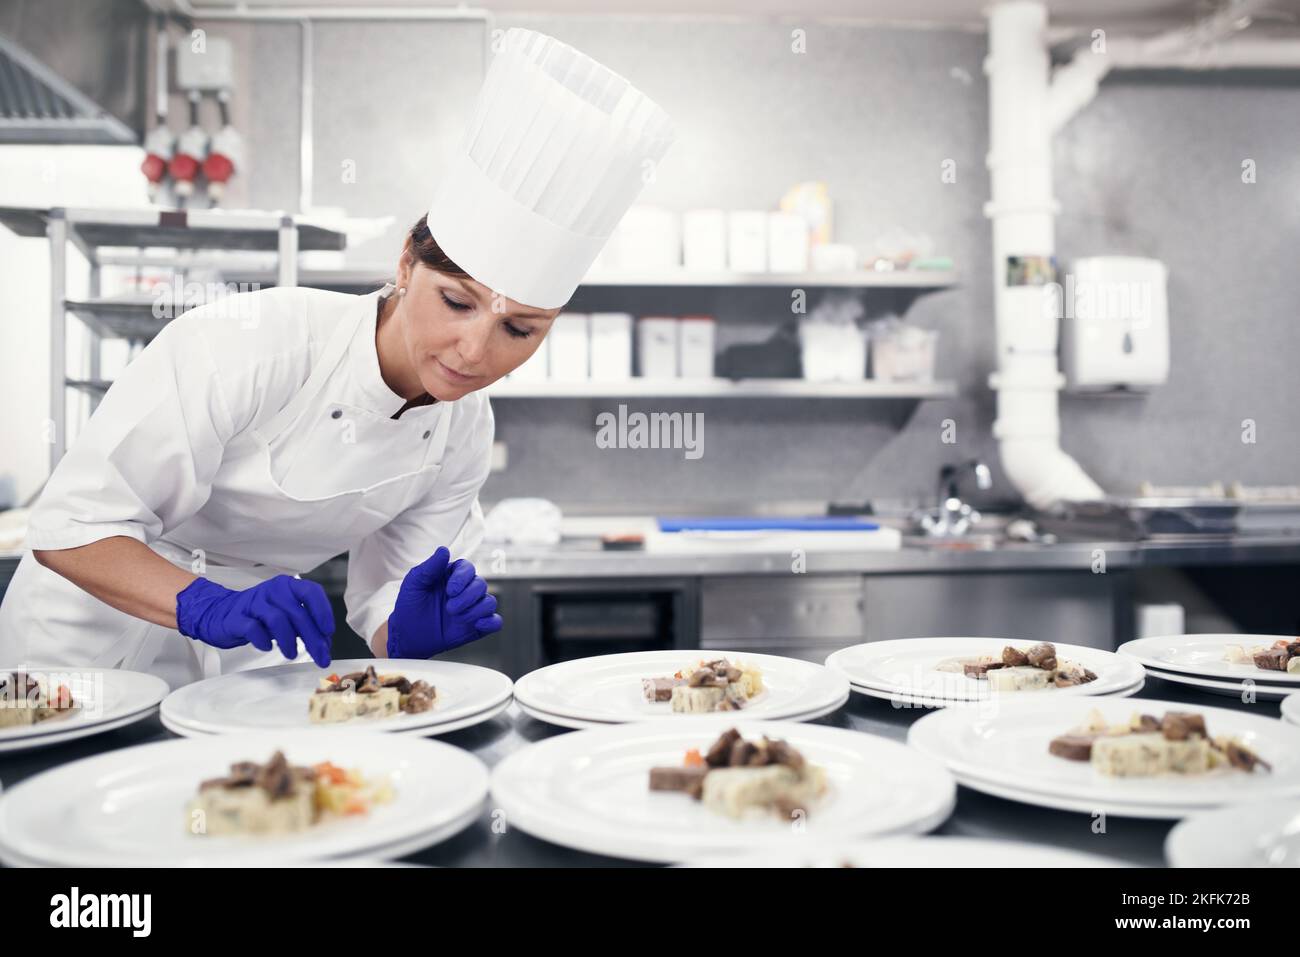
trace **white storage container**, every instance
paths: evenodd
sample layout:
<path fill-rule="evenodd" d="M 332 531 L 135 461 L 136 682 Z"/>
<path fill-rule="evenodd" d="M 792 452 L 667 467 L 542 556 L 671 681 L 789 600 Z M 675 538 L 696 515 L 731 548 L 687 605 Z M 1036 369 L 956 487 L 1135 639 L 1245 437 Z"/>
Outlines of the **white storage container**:
<path fill-rule="evenodd" d="M 809 257 L 809 229 L 806 221 L 801 215 L 785 212 L 768 213 L 768 266 L 772 272 L 803 272 L 808 269 Z"/>
<path fill-rule="evenodd" d="M 938 332 L 902 324 L 873 330 L 871 334 L 871 356 L 872 378 L 884 381 L 905 382 L 929 382 L 933 380 Z"/>
<path fill-rule="evenodd" d="M 639 362 L 639 375 L 646 378 L 678 378 L 678 351 L 679 321 L 672 317 L 641 317 L 637 323 Z"/>
<path fill-rule="evenodd" d="M 767 213 L 763 211 L 732 211 L 729 215 L 728 261 L 730 270 L 740 272 L 767 272 Z"/>
<path fill-rule="evenodd" d="M 632 315 L 625 313 L 591 313 L 590 318 L 590 340 L 591 344 L 590 367 L 590 379 L 604 381 L 622 381 L 632 377 Z"/>
<path fill-rule="evenodd" d="M 714 374 L 715 319 L 711 316 L 703 315 L 689 315 L 681 317 L 678 330 L 679 350 L 678 363 L 680 378 L 712 378 Z"/>
<path fill-rule="evenodd" d="M 606 243 L 589 273 L 632 271 L 664 271 L 678 268 L 681 264 L 682 246 L 681 227 L 676 213 L 659 207 L 637 205 L 629 208 Z"/>
<path fill-rule="evenodd" d="M 696 209 L 683 213 L 683 261 L 686 269 L 703 271 L 725 271 L 727 267 L 728 227 L 726 213 L 720 209 Z"/>
<path fill-rule="evenodd" d="M 551 340 L 549 366 L 551 379 L 562 381 L 583 381 L 589 378 L 589 317 L 584 314 L 562 313 L 555 320 L 547 337 Z"/>

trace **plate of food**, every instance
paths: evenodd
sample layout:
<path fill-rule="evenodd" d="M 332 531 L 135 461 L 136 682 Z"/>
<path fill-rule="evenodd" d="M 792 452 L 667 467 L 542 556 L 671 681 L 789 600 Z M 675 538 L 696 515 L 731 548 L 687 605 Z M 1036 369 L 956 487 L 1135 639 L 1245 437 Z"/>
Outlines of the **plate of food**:
<path fill-rule="evenodd" d="M 1240 681 L 1248 677 L 1261 684 L 1284 685 L 1300 689 L 1300 637 L 1244 634 L 1188 634 L 1142 638 L 1124 643 L 1117 652 L 1161 671 L 1182 673 L 1215 680 Z"/>
<path fill-rule="evenodd" d="M 662 650 L 592 657 L 546 666 L 523 677 L 515 685 L 515 698 L 526 713 L 545 721 L 557 718 L 569 728 L 688 716 L 728 720 L 737 716 L 805 720 L 821 716 L 838 708 L 849 698 L 848 682 L 843 677 L 816 663 L 778 656 L 709 650 Z"/>
<path fill-rule="evenodd" d="M 1147 700 L 1058 698 L 1049 700 L 1004 702 L 985 710 L 955 709 L 931 713 L 912 725 L 907 739 L 910 746 L 945 763 L 962 784 L 1000 796 L 1053 807 L 1145 817 L 1181 817 L 1196 810 L 1232 803 L 1300 796 L 1300 729 L 1261 715 L 1221 708 L 1190 708 L 1185 704 Z"/>
<path fill-rule="evenodd" d="M 376 736 L 343 732 L 327 736 L 305 732 L 228 735 L 158 742 L 112 751 L 59 766 L 16 784 L 0 798 L 0 858 L 4 863 L 55 866 L 195 866 L 297 862 L 358 856 L 395 857 L 438 842 L 462 829 L 481 813 L 489 779 L 486 767 L 477 757 L 449 745 L 412 736 Z"/>
<path fill-rule="evenodd" d="M 359 659 L 334 661 L 328 673 L 307 662 L 241 671 L 190 684 L 165 697 L 160 712 L 166 726 L 181 735 L 226 734 L 260 730 L 318 730 L 344 727 L 363 731 L 429 734 L 442 733 L 484 721 L 503 710 L 511 700 L 512 682 L 502 673 L 478 666 L 448 661 Z"/>
<path fill-rule="evenodd" d="M 1248 700 L 1279 701 L 1294 693 L 1294 688 L 1266 684 L 1255 680 L 1253 676 L 1243 676 L 1235 680 L 1215 680 L 1182 673 L 1162 671 L 1148 666 L 1146 670 L 1149 677 L 1192 688 L 1198 689 L 1210 694 Z"/>
<path fill-rule="evenodd" d="M 20 750 L 62 742 L 98 733 L 146 718 L 155 711 L 169 691 L 167 683 L 156 676 L 130 671 L 96 668 L 0 668 L 0 752 Z"/>
<path fill-rule="evenodd" d="M 889 739 L 844 729 L 803 723 L 744 720 L 722 725 L 708 718 L 683 717 L 577 731 L 538 741 L 507 757 L 492 770 L 491 799 L 512 825 L 543 840 L 594 853 L 643 861 L 676 862 L 713 853 L 739 853 L 806 840 L 809 835 L 843 840 L 880 834 L 928 832 L 948 817 L 956 797 L 953 779 L 940 763 Z"/>
<path fill-rule="evenodd" d="M 930 835 L 887 837 L 844 842 L 834 841 L 806 841 L 805 845 L 767 849 L 744 855 L 722 855 L 691 860 L 682 866 L 696 868 L 1034 868 L 1122 867 L 1127 865 L 1114 859 L 1049 845 L 968 837 Z"/>
<path fill-rule="evenodd" d="M 1190 816 L 1172 829 L 1165 842 L 1166 859 L 1171 867 L 1246 868 L 1251 867 L 1300 868 L 1300 800 L 1285 800 L 1228 807 Z"/>
<path fill-rule="evenodd" d="M 1145 672 L 1139 663 L 1100 649 L 1048 642 L 1007 641 L 1003 639 L 970 637 L 938 637 L 889 640 L 859 644 L 835 652 L 826 659 L 826 666 L 846 676 L 856 690 L 921 703 L 942 704 L 985 701 L 995 698 L 1043 695 L 1051 697 L 1093 696 L 1130 693 L 1142 684 Z"/>

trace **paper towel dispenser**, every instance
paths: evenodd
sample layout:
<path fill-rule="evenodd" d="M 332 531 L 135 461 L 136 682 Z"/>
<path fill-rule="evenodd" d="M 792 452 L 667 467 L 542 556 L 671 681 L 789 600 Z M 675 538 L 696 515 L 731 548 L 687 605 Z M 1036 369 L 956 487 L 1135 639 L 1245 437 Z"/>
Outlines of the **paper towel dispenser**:
<path fill-rule="evenodd" d="M 1062 327 L 1061 346 L 1063 367 L 1069 391 L 1090 392 L 1123 389 L 1144 390 L 1166 382 L 1169 370 L 1169 344 L 1166 288 L 1168 271 L 1162 262 L 1152 259 L 1115 256 L 1076 259 L 1062 286 L 1055 290 Z"/>

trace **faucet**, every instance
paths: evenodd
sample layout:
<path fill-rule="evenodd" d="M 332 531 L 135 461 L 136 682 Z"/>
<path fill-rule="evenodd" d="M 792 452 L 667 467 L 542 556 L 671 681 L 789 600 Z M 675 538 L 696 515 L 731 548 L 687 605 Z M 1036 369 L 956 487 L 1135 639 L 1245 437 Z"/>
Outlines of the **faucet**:
<path fill-rule="evenodd" d="M 932 537 L 954 537 L 966 534 L 981 518 L 980 513 L 961 500 L 959 493 L 959 485 L 966 472 L 973 473 L 978 488 L 983 491 L 992 487 L 991 471 L 983 462 L 973 459 L 963 463 L 948 463 L 941 468 L 938 479 L 937 508 L 923 511 L 919 516 L 919 524 L 926 534 Z"/>

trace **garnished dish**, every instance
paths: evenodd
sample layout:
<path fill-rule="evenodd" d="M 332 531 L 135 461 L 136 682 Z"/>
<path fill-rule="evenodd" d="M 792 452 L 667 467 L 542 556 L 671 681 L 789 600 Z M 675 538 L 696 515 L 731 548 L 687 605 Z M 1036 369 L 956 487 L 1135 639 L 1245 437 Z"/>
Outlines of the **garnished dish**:
<path fill-rule="evenodd" d="M 1258 769 L 1270 771 L 1272 766 L 1239 739 L 1227 736 L 1210 737 L 1203 714 L 1188 712 L 1166 712 L 1162 719 L 1148 714 L 1134 714 L 1127 723 L 1109 724 L 1101 713 L 1094 709 L 1083 724 L 1049 742 L 1049 753 L 1068 760 L 1088 761 L 1098 773 L 1112 777 L 1148 777 L 1167 774 L 1194 775 L 1233 769 L 1249 773 Z"/>
<path fill-rule="evenodd" d="M 775 813 L 787 819 L 799 812 L 807 813 L 809 805 L 825 793 L 826 777 L 823 769 L 806 761 L 801 753 L 784 741 L 764 737 L 747 741 L 736 728 L 724 731 L 703 754 L 697 749 L 687 750 L 682 765 L 650 768 L 649 790 L 685 792 L 711 809 L 737 820 L 756 812 Z"/>
<path fill-rule="evenodd" d="M 265 765 L 249 761 L 233 763 L 227 776 L 204 781 L 200 786 L 199 793 L 187 806 L 187 828 L 192 834 L 213 836 L 234 835 L 272 835 L 299 832 L 331 819 L 368 814 L 374 805 L 392 800 L 392 788 L 387 782 L 369 781 L 360 772 L 341 768 L 328 762 L 302 767 L 290 765 L 282 751 L 277 751 Z"/>
<path fill-rule="evenodd" d="M 314 723 L 344 722 L 356 718 L 370 719 L 392 717 L 402 713 L 413 714 L 431 711 L 437 698 L 436 689 L 426 681 L 419 680 L 412 682 L 400 674 L 378 674 L 372 665 L 361 672 L 349 673 L 341 677 L 336 674 L 320 679 L 319 686 L 309 700 L 309 718 Z"/>
<path fill-rule="evenodd" d="M 67 685 L 59 684 L 52 690 L 48 682 L 37 676 L 23 671 L 0 672 L 0 728 L 31 725 L 67 716 L 79 707 Z"/>
<path fill-rule="evenodd" d="M 1223 660 L 1233 664 L 1252 665 L 1258 669 L 1300 675 L 1300 638 L 1294 639 L 1279 639 L 1272 644 L 1249 647 L 1233 644 L 1225 646 Z"/>
<path fill-rule="evenodd" d="M 934 669 L 938 671 L 960 673 L 973 680 L 986 681 L 991 691 L 1037 690 L 1054 687 L 1061 688 L 1082 685 L 1097 680 L 1097 675 L 1083 666 L 1057 657 L 1056 648 L 1052 643 L 1042 642 L 1023 650 L 1007 644 L 998 658 L 991 655 L 966 656 L 943 659 Z"/>
<path fill-rule="evenodd" d="M 670 677 L 642 678 L 643 696 L 648 703 L 670 702 L 672 711 L 678 713 L 699 713 L 741 710 L 752 699 L 764 690 L 761 673 L 757 667 L 738 663 L 734 664 L 724 658 L 708 661 L 701 661 L 678 671 Z"/>

